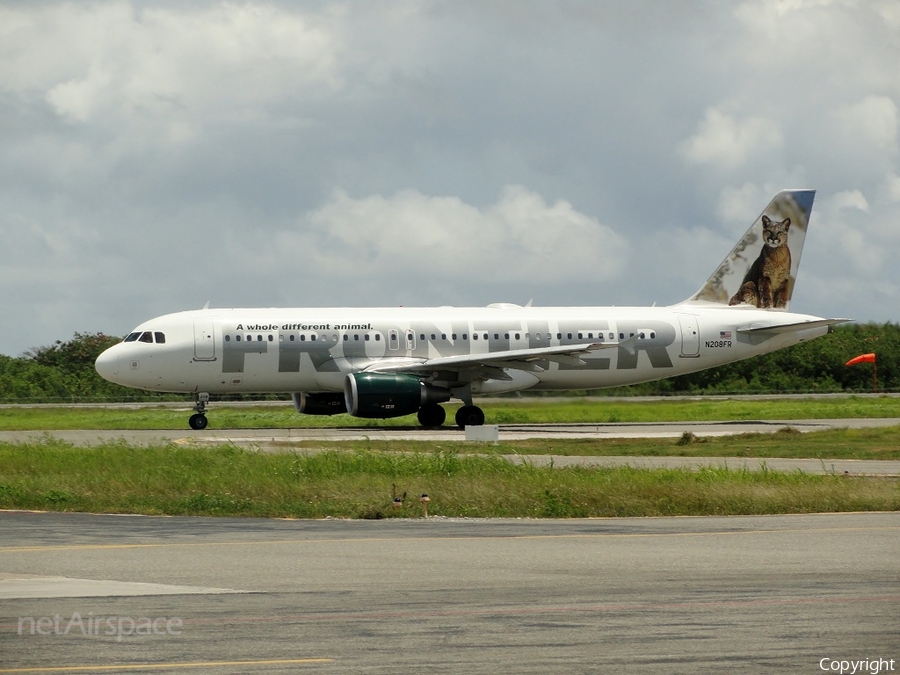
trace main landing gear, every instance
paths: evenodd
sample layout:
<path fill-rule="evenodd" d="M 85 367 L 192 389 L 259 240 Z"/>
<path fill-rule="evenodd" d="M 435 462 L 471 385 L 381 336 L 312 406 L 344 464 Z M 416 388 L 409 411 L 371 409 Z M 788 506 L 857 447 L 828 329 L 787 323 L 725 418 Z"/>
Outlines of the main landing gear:
<path fill-rule="evenodd" d="M 203 392 L 195 393 L 195 404 L 194 409 L 197 412 L 189 418 L 189 426 L 195 430 L 204 430 L 208 425 L 208 421 L 206 417 L 206 407 L 210 398 L 209 393 Z"/>
<path fill-rule="evenodd" d="M 423 427 L 430 428 L 440 427 L 444 422 L 446 418 L 446 413 L 443 407 L 437 404 L 428 404 L 419 409 L 417 417 L 419 422 Z"/>
<path fill-rule="evenodd" d="M 480 426 L 484 424 L 485 418 L 483 410 L 475 405 L 467 404 L 458 409 L 455 416 L 455 421 L 460 430 L 468 426 Z"/>
<path fill-rule="evenodd" d="M 480 426 L 484 424 L 485 418 L 484 413 L 481 408 L 470 404 L 463 406 L 457 410 L 455 417 L 456 424 L 461 430 L 468 426 Z M 442 426 L 446 418 L 446 413 L 443 407 L 437 404 L 429 404 L 420 408 L 418 415 L 418 420 L 421 425 L 426 428 L 436 428 Z"/>

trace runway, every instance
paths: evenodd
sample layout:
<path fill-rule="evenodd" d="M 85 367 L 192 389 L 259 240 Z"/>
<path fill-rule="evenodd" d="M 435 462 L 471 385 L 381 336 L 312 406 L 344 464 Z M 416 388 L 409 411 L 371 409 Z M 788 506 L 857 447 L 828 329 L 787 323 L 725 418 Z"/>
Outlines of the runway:
<path fill-rule="evenodd" d="M 47 435 L 80 445 L 89 445 L 121 439 L 133 444 L 144 445 L 161 441 L 204 443 L 228 443 L 246 446 L 262 447 L 299 441 L 417 440 L 426 441 L 466 441 L 465 432 L 449 425 L 438 429 L 427 429 L 416 426 L 403 427 L 381 426 L 352 427 L 217 429 L 213 426 L 202 431 L 162 429 L 146 430 L 66 430 L 0 431 L 0 442 L 22 442 L 39 440 Z M 541 424 L 497 424 L 499 440 L 506 441 L 529 439 L 580 438 L 676 438 L 687 432 L 704 437 L 710 437 L 749 433 L 773 433 L 788 426 L 803 433 L 843 428 L 872 428 L 900 426 L 900 418 L 842 418 L 836 419 L 768 420 L 690 422 Z"/>
<path fill-rule="evenodd" d="M 319 441 L 375 441 L 414 440 L 440 442 L 466 440 L 465 432 L 449 427 L 437 430 L 414 427 L 345 427 L 341 428 L 246 429 L 166 430 L 90 430 L 0 431 L 0 442 L 38 442 L 48 435 L 83 447 L 121 440 L 137 446 L 166 442 L 204 447 L 222 443 L 267 452 L 294 451 L 298 442 Z M 751 421 L 519 425 L 498 425 L 499 442 L 529 439 L 589 438 L 677 438 L 687 432 L 703 437 L 751 433 L 773 433 L 788 426 L 803 433 L 842 428 L 865 428 L 899 426 L 900 418 L 849 418 L 843 419 Z M 900 460 L 809 459 L 657 456 L 589 456 L 577 457 L 548 454 L 536 455 L 517 454 L 507 456 L 512 461 L 543 465 L 551 462 L 558 467 L 574 465 L 594 467 L 627 465 L 642 468 L 695 468 L 705 466 L 728 467 L 735 469 L 793 471 L 879 476 L 900 476 Z M 315 452 L 315 448 L 306 447 L 303 452 Z"/>
<path fill-rule="evenodd" d="M 48 672 L 345 673 L 820 673 L 820 659 L 892 659 L 900 669 L 900 575 L 900 513 L 791 516 L 569 520 L 286 521 L 0 512 L 0 673 Z"/>

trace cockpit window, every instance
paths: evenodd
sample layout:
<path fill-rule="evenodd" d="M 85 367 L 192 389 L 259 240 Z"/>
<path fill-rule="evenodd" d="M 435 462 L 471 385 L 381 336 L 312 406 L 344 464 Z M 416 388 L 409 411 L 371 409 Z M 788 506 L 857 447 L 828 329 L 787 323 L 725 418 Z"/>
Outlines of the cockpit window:
<path fill-rule="evenodd" d="M 133 342 L 138 341 L 151 344 L 155 342 L 157 344 L 166 344 L 166 338 L 165 333 L 157 331 L 156 332 L 146 331 L 137 331 L 131 333 L 125 337 L 124 342 Z"/>

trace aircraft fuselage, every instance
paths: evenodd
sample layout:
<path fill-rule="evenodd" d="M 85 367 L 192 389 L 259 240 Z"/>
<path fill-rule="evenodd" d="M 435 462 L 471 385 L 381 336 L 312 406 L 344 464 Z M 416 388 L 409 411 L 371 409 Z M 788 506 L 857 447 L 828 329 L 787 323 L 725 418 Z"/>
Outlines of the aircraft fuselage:
<path fill-rule="evenodd" d="M 596 345 L 594 350 L 577 358 L 554 354 L 470 383 L 472 394 L 528 389 L 547 390 L 615 387 L 660 379 L 705 369 L 768 352 L 826 334 L 827 326 L 779 334 L 743 333 L 742 328 L 814 321 L 817 317 L 739 307 L 684 305 L 658 308 L 591 307 L 537 308 L 531 307 L 441 308 L 213 309 L 182 312 L 159 317 L 139 325 L 126 340 L 105 353 L 96 367 L 107 378 L 124 385 L 161 392 L 256 393 L 260 392 L 342 392 L 346 375 L 389 363 L 417 363 L 443 357 L 483 354 L 487 355 L 573 345 Z M 430 382 L 452 388 L 461 374 L 437 366 Z"/>

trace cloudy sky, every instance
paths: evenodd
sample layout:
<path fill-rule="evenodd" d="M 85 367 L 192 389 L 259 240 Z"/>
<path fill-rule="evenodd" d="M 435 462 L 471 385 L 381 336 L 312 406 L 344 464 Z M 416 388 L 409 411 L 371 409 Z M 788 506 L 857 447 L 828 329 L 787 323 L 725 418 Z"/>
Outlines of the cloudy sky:
<path fill-rule="evenodd" d="M 480 305 L 500 301 L 546 305 L 672 304 L 697 290 L 777 190 L 787 187 L 818 189 L 792 310 L 878 322 L 900 320 L 900 173 L 898 162 L 900 4 L 896 0 L 598 1 L 457 0 L 328 2 L 0 2 L 0 353 L 11 355 L 86 331 L 121 335 L 151 316 L 204 306 L 381 306 Z"/>

